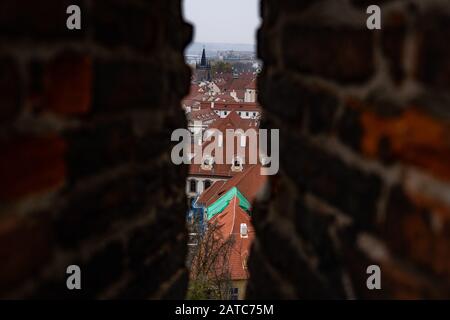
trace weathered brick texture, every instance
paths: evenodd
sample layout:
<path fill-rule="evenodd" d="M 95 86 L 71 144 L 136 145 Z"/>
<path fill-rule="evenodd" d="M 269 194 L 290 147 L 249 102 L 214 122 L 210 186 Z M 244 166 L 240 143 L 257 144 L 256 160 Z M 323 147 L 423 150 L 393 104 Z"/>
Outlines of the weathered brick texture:
<path fill-rule="evenodd" d="M 450 228 L 449 59 L 450 46 L 445 39 L 450 23 L 450 5 L 444 1 L 283 0 L 277 1 L 262 0 L 263 25 L 258 34 L 258 50 L 265 67 L 259 81 L 260 99 L 265 109 L 266 128 L 281 128 L 281 173 L 271 180 L 271 197 L 253 212 L 257 236 L 250 260 L 248 298 L 450 298 L 450 256 L 448 247 Z M 191 37 L 191 28 L 182 21 L 180 1 L 98 0 L 27 2 L 27 8 L 15 1 L 5 0 L 0 5 L 0 298 L 183 298 L 187 288 L 184 187 L 185 169 L 173 166 L 168 159 L 171 129 L 185 126 L 178 101 L 188 92 L 190 75 L 181 54 Z M 365 30 L 365 8 L 371 4 L 383 5 L 383 31 Z M 65 10 L 68 4 L 78 4 L 82 7 L 83 30 L 67 31 Z M 79 264 L 83 272 L 81 292 L 66 290 L 66 266 Z M 382 266 L 382 291 L 366 290 L 366 268 L 373 263 Z"/>
<path fill-rule="evenodd" d="M 450 250 L 448 245 L 450 234 L 450 148 L 449 43 L 445 39 L 450 23 L 450 3 L 443 1 L 276 1 L 262 0 L 263 25 L 258 34 L 258 50 L 265 67 L 259 81 L 260 99 L 265 111 L 266 126 L 281 129 L 281 173 L 271 181 L 272 197 L 255 210 L 254 219 L 257 236 L 250 260 L 249 298 L 364 298 L 450 298 Z M 370 32 L 366 27 L 366 7 L 372 4 L 380 4 L 383 14 L 383 30 Z M 373 264 L 380 265 L 382 273 L 382 290 L 369 291 L 366 286 L 366 268 Z"/>
<path fill-rule="evenodd" d="M 5 0 L 0 5 L 0 298 L 184 298 L 187 286 L 187 272 L 185 268 L 186 238 L 184 223 L 185 206 L 184 189 L 185 169 L 170 164 L 170 134 L 173 129 L 184 127 L 185 121 L 178 101 L 188 92 L 190 74 L 182 54 L 191 37 L 192 27 L 182 21 L 181 1 L 116 0 L 112 1 L 27 1 L 23 3 Z M 66 27 L 66 7 L 71 4 L 79 4 L 82 11 L 82 30 L 69 31 Z M 66 266 L 78 264 L 82 271 L 82 291 L 69 291 L 66 287 Z"/>

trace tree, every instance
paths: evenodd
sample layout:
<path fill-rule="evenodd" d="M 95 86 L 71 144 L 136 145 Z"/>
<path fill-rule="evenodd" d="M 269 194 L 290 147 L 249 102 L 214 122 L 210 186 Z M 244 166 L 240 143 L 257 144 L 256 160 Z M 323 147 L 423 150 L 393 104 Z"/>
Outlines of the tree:
<path fill-rule="evenodd" d="M 190 282 L 188 292 L 188 299 L 195 300 L 213 299 L 222 300 L 229 299 L 229 293 L 231 286 L 231 276 L 229 268 L 229 260 L 234 243 L 234 237 L 224 238 L 220 229 L 220 225 L 216 223 L 208 223 L 206 230 L 202 230 L 201 225 L 195 224 L 191 226 L 191 234 L 195 235 L 195 245 L 191 244 L 189 249 L 188 258 L 188 266 L 190 270 Z"/>
<path fill-rule="evenodd" d="M 213 64 L 211 68 L 213 74 L 228 73 L 232 72 L 232 65 L 228 63 L 221 61 L 217 61 L 217 62 Z"/>

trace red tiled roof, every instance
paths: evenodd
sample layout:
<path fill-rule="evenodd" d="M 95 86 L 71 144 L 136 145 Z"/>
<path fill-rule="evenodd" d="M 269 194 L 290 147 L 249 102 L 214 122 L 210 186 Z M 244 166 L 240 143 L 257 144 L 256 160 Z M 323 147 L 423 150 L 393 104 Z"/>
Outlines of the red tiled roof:
<path fill-rule="evenodd" d="M 259 119 L 243 119 L 238 115 L 236 111 L 232 111 L 226 118 L 219 119 L 210 125 L 209 129 L 216 129 L 220 131 L 225 135 L 227 129 L 235 129 L 233 130 L 241 129 L 245 131 L 251 128 L 256 130 L 259 129 L 260 121 Z"/>
<path fill-rule="evenodd" d="M 200 164 L 193 164 L 189 165 L 189 176 L 193 176 L 216 177 L 229 178 L 237 174 L 239 172 L 235 172 L 231 170 L 231 165 L 227 164 L 214 164 L 212 170 L 204 170 Z"/>
<path fill-rule="evenodd" d="M 217 223 L 224 242 L 231 237 L 233 237 L 234 241 L 229 258 L 228 265 L 232 281 L 233 280 L 244 280 L 248 278 L 248 273 L 247 262 L 250 251 L 251 245 L 254 239 L 255 233 L 250 217 L 239 205 L 239 199 L 235 196 L 223 212 L 211 219 L 210 223 L 214 224 Z M 244 223 L 247 225 L 248 235 L 247 237 L 243 238 L 240 233 L 240 226 Z"/>
<path fill-rule="evenodd" d="M 251 82 L 251 79 L 247 78 L 241 78 L 241 77 L 237 79 L 232 79 L 227 88 L 227 91 L 238 90 L 245 90 L 246 86 Z"/>
<path fill-rule="evenodd" d="M 206 121 L 215 120 L 219 119 L 219 117 L 214 110 L 210 109 L 202 109 L 197 111 L 193 111 L 187 114 L 187 117 L 188 121 Z"/>
<path fill-rule="evenodd" d="M 197 201 L 197 203 L 207 206 L 211 205 L 221 197 L 221 196 L 235 186 L 239 190 L 250 203 L 253 203 L 254 201 L 263 189 L 267 181 L 267 176 L 261 175 L 261 165 L 249 165 L 244 167 L 244 171 L 240 172 L 226 182 L 222 181 L 214 183 L 209 189 L 202 193 L 202 194 Z"/>
<path fill-rule="evenodd" d="M 203 204 L 206 206 L 208 206 L 215 202 L 212 200 L 216 199 L 217 201 L 217 195 L 221 192 L 223 185 L 227 182 L 225 181 L 216 181 L 216 182 L 203 192 L 197 201 L 197 203 L 199 203 Z"/>
<path fill-rule="evenodd" d="M 229 110 L 242 111 L 256 111 L 261 112 L 261 107 L 256 103 L 243 103 L 236 102 L 232 103 L 215 103 L 214 105 L 214 109 L 217 110 L 226 110 L 231 111 Z"/>
<path fill-rule="evenodd" d="M 248 89 L 255 90 L 257 89 L 257 86 L 256 79 L 254 79 L 244 88 Z"/>
<path fill-rule="evenodd" d="M 249 129 L 253 129 L 257 130 L 259 127 L 259 120 L 251 119 L 241 119 L 237 113 L 233 112 L 225 118 L 215 120 L 207 129 L 216 129 L 223 133 L 222 147 L 215 148 L 210 156 L 214 157 L 218 156 L 217 152 L 222 155 L 223 162 L 227 160 L 226 154 L 228 141 L 226 133 L 226 129 L 241 129 L 246 132 Z M 194 176 L 222 177 L 227 178 L 235 176 L 239 172 L 233 171 L 232 172 L 231 163 L 220 163 L 222 164 L 214 163 L 211 170 L 203 169 L 202 164 L 191 164 L 189 167 L 189 175 Z M 244 169 L 249 165 L 250 157 L 250 147 L 251 145 L 249 137 L 245 148 L 241 147 L 239 141 L 234 141 L 234 153 L 236 156 L 240 155 L 245 157 Z M 203 151 L 209 144 L 214 143 L 216 138 L 211 138 L 211 139 L 203 142 L 202 149 Z M 256 131 L 256 160 L 259 161 L 258 156 L 259 141 L 258 136 L 258 131 Z M 194 154 L 195 148 L 193 144 L 191 152 Z"/>
<path fill-rule="evenodd" d="M 236 100 L 229 94 L 220 94 L 215 97 L 214 102 L 219 103 L 236 103 Z"/>
<path fill-rule="evenodd" d="M 251 73 L 241 73 L 236 79 L 231 73 L 216 75 L 217 78 L 213 81 L 219 88 L 223 92 L 228 92 L 234 90 L 245 90 L 250 83 L 255 80 L 255 75 Z"/>
<path fill-rule="evenodd" d="M 250 129 L 258 129 L 260 124 L 258 119 L 242 119 L 236 112 L 232 112 L 225 118 L 220 118 L 216 115 L 217 119 L 213 123 L 209 125 L 208 129 L 216 129 L 223 133 L 222 147 L 217 147 L 210 156 L 215 157 L 217 152 L 222 153 L 224 162 L 226 162 L 227 140 L 226 130 L 231 129 L 236 130 L 241 128 L 244 132 Z M 229 178 L 234 176 L 240 172 L 232 171 L 230 163 L 219 164 L 215 163 L 210 171 L 203 169 L 201 164 L 191 164 L 189 167 L 189 175 L 194 176 L 199 176 L 220 177 Z M 239 155 L 245 157 L 244 169 L 247 167 L 250 160 L 250 145 L 248 138 L 245 150 L 240 147 L 240 141 L 234 141 L 234 153 L 237 157 Z M 201 111 L 195 111 L 190 114 L 202 114 L 203 112 L 208 113 L 213 109 L 202 109 L 206 106 L 202 103 L 202 107 Z M 204 142 L 201 149 L 204 150 L 209 144 L 214 143 L 216 138 L 212 138 Z M 256 153 L 257 161 L 259 161 L 258 156 L 258 150 L 259 146 L 257 145 Z M 194 153 L 195 149 L 193 145 L 191 152 Z M 204 119 L 197 119 L 207 121 L 205 117 Z M 256 143 L 259 144 L 258 138 Z M 255 132 L 258 136 L 258 131 Z"/>
<path fill-rule="evenodd" d="M 236 94 L 236 96 L 239 100 L 243 101 L 245 98 L 245 94 L 246 90 L 244 89 L 233 89 Z"/>

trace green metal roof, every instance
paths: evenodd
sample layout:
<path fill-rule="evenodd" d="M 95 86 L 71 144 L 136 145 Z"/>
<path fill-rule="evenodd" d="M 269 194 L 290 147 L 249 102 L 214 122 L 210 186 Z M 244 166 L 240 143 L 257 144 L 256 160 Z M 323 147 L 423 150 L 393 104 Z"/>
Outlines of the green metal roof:
<path fill-rule="evenodd" d="M 226 193 L 215 202 L 207 207 L 207 219 L 209 220 L 218 214 L 224 211 L 224 210 L 235 196 L 239 199 L 239 206 L 246 211 L 250 211 L 251 205 L 249 202 L 235 186 Z"/>

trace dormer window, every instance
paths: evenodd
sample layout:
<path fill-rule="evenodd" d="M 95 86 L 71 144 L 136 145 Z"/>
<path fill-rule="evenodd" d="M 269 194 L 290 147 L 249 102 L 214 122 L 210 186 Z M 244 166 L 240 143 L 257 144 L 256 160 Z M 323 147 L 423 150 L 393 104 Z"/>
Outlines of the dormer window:
<path fill-rule="evenodd" d="M 232 166 L 232 171 L 242 171 L 243 169 L 243 162 L 242 158 L 238 157 L 237 157 L 235 158 L 234 158 Z"/>
<path fill-rule="evenodd" d="M 214 159 L 210 156 L 206 156 L 203 160 L 202 169 L 205 170 L 211 170 L 214 164 Z"/>
<path fill-rule="evenodd" d="M 241 223 L 240 226 L 240 234 L 241 238 L 248 238 L 248 227 L 246 223 Z"/>

